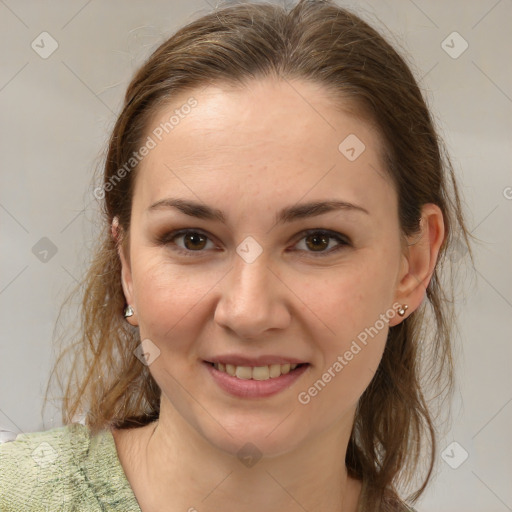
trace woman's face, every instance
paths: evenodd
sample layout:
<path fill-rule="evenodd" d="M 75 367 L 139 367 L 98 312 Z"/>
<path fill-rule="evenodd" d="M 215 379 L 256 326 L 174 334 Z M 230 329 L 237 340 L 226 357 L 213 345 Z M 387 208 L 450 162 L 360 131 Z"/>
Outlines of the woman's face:
<path fill-rule="evenodd" d="M 138 168 L 133 199 L 128 258 L 123 258 L 123 284 L 128 301 L 137 313 L 132 319 L 139 327 L 151 372 L 163 392 L 163 403 L 212 444 L 232 453 L 248 441 L 269 455 L 285 452 L 332 429 L 350 429 L 358 400 L 379 366 L 389 327 L 396 322 L 397 287 L 403 263 L 395 191 L 381 164 L 378 136 L 368 123 L 337 111 L 325 90 L 308 82 L 279 82 L 269 79 L 254 81 L 245 89 L 211 87 L 186 94 L 156 115 L 147 134 L 154 142 Z M 212 361 L 241 367 L 234 378 L 225 372 L 233 367 L 212 367 Z M 286 375 L 286 361 L 299 366 Z"/>

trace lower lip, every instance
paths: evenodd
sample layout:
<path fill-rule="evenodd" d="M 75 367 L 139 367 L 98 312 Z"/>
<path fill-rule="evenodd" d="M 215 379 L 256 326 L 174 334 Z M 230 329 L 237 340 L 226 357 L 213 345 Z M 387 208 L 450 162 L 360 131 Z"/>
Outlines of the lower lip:
<path fill-rule="evenodd" d="M 241 379 L 230 375 L 216 369 L 208 362 L 203 362 L 215 382 L 225 391 L 234 396 L 245 398 L 259 398 L 268 397 L 276 394 L 291 386 L 295 382 L 299 379 L 302 374 L 308 369 L 309 364 L 305 364 L 291 371 L 287 374 L 261 381 L 250 379 Z"/>

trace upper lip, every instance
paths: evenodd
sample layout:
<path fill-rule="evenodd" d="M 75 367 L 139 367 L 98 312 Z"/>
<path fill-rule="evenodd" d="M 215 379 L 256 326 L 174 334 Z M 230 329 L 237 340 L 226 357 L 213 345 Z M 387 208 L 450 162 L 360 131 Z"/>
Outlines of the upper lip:
<path fill-rule="evenodd" d="M 226 354 L 209 358 L 205 361 L 212 363 L 217 363 L 230 364 L 236 366 L 245 366 L 252 367 L 265 366 L 275 364 L 299 364 L 306 363 L 305 361 L 292 357 L 276 355 L 263 355 L 256 357 L 251 357 L 235 354 Z"/>

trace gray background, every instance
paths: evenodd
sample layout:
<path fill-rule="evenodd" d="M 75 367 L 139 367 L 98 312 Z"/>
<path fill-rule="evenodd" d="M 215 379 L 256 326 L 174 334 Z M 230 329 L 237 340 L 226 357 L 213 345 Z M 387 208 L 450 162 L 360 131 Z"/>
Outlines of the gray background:
<path fill-rule="evenodd" d="M 91 176 L 101 157 L 131 75 L 148 54 L 178 27 L 215 7 L 213 0 L 175 1 L 54 1 L 0 0 L 1 67 L 0 72 L 0 142 L 1 146 L 0 203 L 1 245 L 0 276 L 0 431 L 29 432 L 60 426 L 60 416 L 50 407 L 43 420 L 41 406 L 53 357 L 52 339 L 59 306 L 86 267 L 95 231 Z M 467 511 L 504 512 L 512 509 L 512 428 L 511 323 L 512 311 L 512 241 L 510 223 L 512 212 L 511 134 L 512 122 L 511 32 L 512 0 L 450 1 L 393 0 L 356 2 L 339 0 L 338 4 L 352 8 L 412 56 L 411 62 L 450 150 L 461 182 L 470 229 L 482 242 L 476 249 L 476 267 L 467 271 L 457 304 L 460 322 L 457 388 L 452 425 L 440 442 L 438 476 L 418 505 L 419 511 Z M 55 52 L 44 60 L 30 45 L 45 30 L 59 43 Z M 446 38 L 456 30 L 470 46 L 458 58 L 452 56 L 463 48 L 461 39 Z M 454 466 L 465 453 L 470 457 L 455 470 L 442 457 L 443 452 Z"/>

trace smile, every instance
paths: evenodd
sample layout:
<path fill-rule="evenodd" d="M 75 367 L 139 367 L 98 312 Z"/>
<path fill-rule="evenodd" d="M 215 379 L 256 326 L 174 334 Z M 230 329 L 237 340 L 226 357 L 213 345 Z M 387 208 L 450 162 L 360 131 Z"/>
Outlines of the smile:
<path fill-rule="evenodd" d="M 203 360 L 203 365 L 213 382 L 225 392 L 237 398 L 252 399 L 259 399 L 273 396 L 291 387 L 306 372 L 310 369 L 311 364 L 298 361 L 288 362 L 283 357 L 260 357 L 255 366 L 255 362 L 243 357 L 228 356 L 224 359 L 220 357 L 215 362 Z M 264 365 L 264 358 L 271 364 Z M 238 365 L 232 364 L 239 361 Z M 230 363 L 225 361 L 231 359 Z"/>
<path fill-rule="evenodd" d="M 252 367 L 248 366 L 237 366 L 232 364 L 214 363 L 209 363 L 217 370 L 237 378 L 245 380 L 254 380 L 263 381 L 279 377 L 287 374 L 304 364 L 292 364 L 288 363 L 284 364 L 274 364 L 262 366 L 256 366 Z"/>

